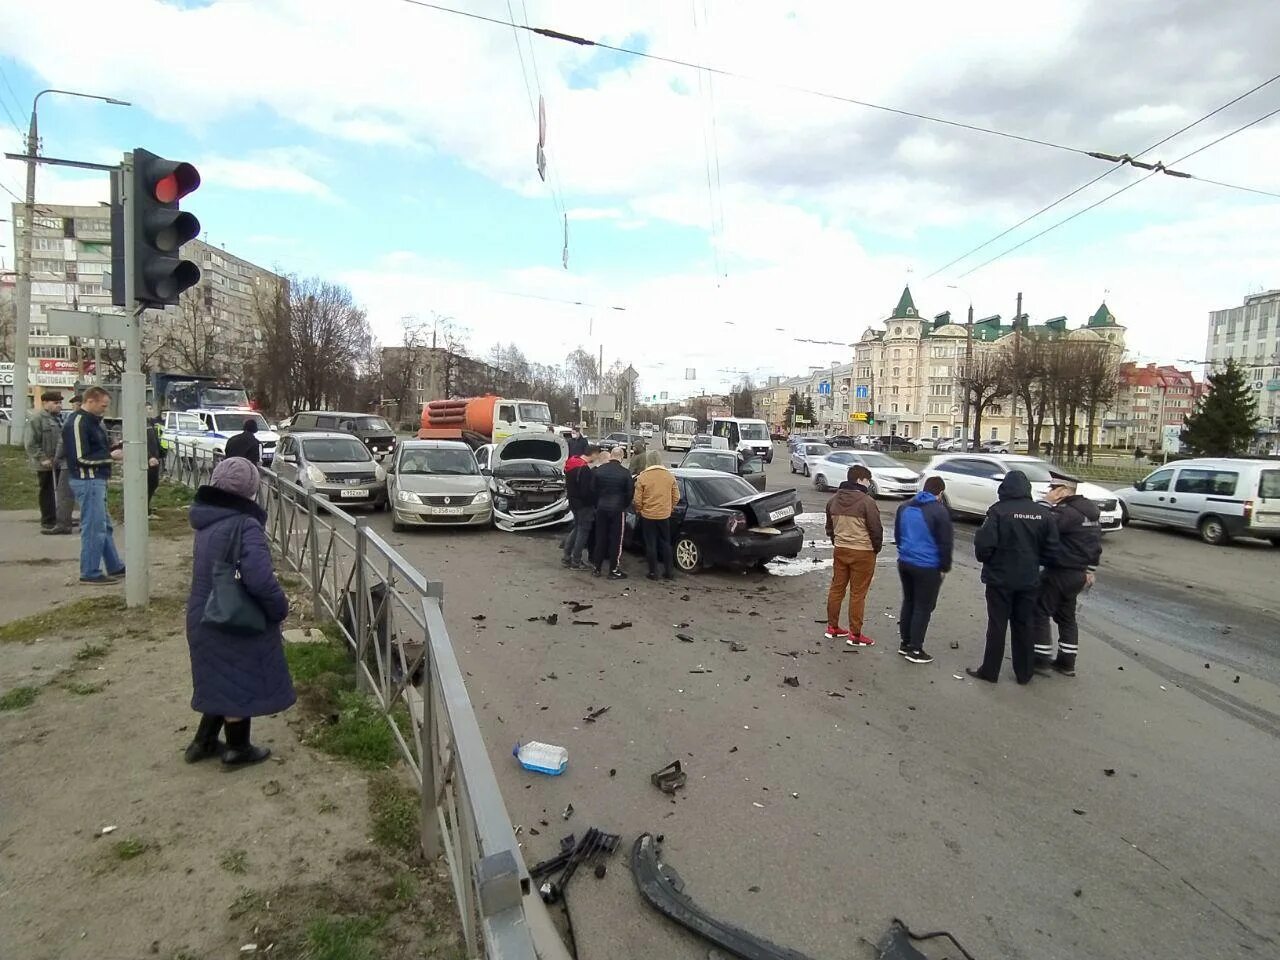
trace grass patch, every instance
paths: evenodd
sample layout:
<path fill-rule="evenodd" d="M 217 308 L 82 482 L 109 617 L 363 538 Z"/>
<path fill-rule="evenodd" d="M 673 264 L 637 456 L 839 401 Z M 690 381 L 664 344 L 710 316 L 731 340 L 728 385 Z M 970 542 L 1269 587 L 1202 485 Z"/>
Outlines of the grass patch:
<path fill-rule="evenodd" d="M 157 519 L 149 522 L 149 532 L 153 537 L 174 538 L 191 535 L 191 529 L 188 520 L 188 511 L 195 492 L 183 485 L 162 480 L 151 501 L 151 512 L 157 515 Z M 123 488 L 116 483 L 108 486 L 108 511 L 115 522 L 122 523 L 124 518 Z"/>
<path fill-rule="evenodd" d="M 266 910 L 267 898 L 263 893 L 245 888 L 238 895 L 229 907 L 229 914 L 232 920 Z"/>
<path fill-rule="evenodd" d="M 0 625 L 0 643 L 29 642 L 41 637 L 58 636 L 72 636 L 91 632 L 101 637 L 104 624 L 109 623 L 125 635 L 137 635 L 155 628 L 173 628 L 177 614 L 185 609 L 185 599 L 177 596 L 154 597 L 147 608 L 126 608 L 124 598 L 119 596 L 87 597 L 52 608 L 44 612 Z"/>
<path fill-rule="evenodd" d="M 81 662 L 99 659 L 106 656 L 110 649 L 110 644 L 101 644 L 90 642 L 78 650 L 74 655 L 74 659 Z"/>
<path fill-rule="evenodd" d="M 421 885 L 416 874 L 406 870 L 398 874 L 393 881 L 392 890 L 393 899 L 400 903 L 414 903 L 421 897 Z"/>
<path fill-rule="evenodd" d="M 405 786 L 393 771 L 381 771 L 371 776 L 368 782 L 368 798 L 373 841 L 390 852 L 404 856 L 412 856 L 420 849 L 419 838 L 419 799 L 417 794 Z"/>
<path fill-rule="evenodd" d="M 156 848 L 155 844 L 137 837 L 130 837 L 117 841 L 111 848 L 113 856 L 120 861 L 131 861 Z"/>
<path fill-rule="evenodd" d="M 106 682 L 96 684 L 73 680 L 67 680 L 62 683 L 63 688 L 68 692 L 74 695 L 81 696 L 89 696 L 100 692 L 107 686 Z"/>
<path fill-rule="evenodd" d="M 316 918 L 307 925 L 305 936 L 305 956 L 310 960 L 379 960 L 382 955 L 377 936 L 385 924 L 385 917 L 330 917 Z"/>
<path fill-rule="evenodd" d="M 24 708 L 32 704 L 39 694 L 39 688 L 27 686 L 19 686 L 8 691 L 0 697 L 0 711 L 9 711 Z"/>
<path fill-rule="evenodd" d="M 225 852 L 220 859 L 220 866 L 229 873 L 240 875 L 246 874 L 248 868 L 247 851 L 240 849 L 233 849 Z"/>
<path fill-rule="evenodd" d="M 5 447 L 0 449 L 0 509 L 10 510 L 17 509 L 38 509 L 38 481 L 35 473 L 30 467 L 24 450 L 20 448 Z"/>
<path fill-rule="evenodd" d="M 345 691 L 337 695 L 337 719 L 318 727 L 310 740 L 311 744 L 325 752 L 351 761 L 362 767 L 373 769 L 388 767 L 395 763 L 399 756 L 399 750 L 387 719 L 371 698 L 354 691 Z M 392 713 L 404 736 L 409 727 L 407 713 L 399 707 Z"/>
<path fill-rule="evenodd" d="M 346 646 L 330 640 L 324 643 L 290 643 L 285 646 L 285 652 L 291 675 L 296 683 L 315 683 L 333 675 L 349 678 L 350 685 L 354 686 L 355 666 Z"/>

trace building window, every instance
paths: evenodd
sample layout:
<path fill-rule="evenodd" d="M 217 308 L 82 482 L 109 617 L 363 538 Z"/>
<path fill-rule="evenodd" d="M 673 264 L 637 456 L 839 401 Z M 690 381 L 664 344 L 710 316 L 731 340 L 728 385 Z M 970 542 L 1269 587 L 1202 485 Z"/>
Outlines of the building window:
<path fill-rule="evenodd" d="M 898 412 L 898 404 L 894 403 L 892 404 L 891 405 L 891 412 L 896 413 Z"/>
<path fill-rule="evenodd" d="M 936 425 L 931 427 L 930 435 L 932 439 L 939 439 L 940 428 Z"/>
<path fill-rule="evenodd" d="M 36 227 L 60 231 L 63 229 L 63 222 L 61 218 L 36 216 L 34 222 Z"/>
<path fill-rule="evenodd" d="M 899 359 L 901 355 L 901 349 L 895 348 L 893 352 L 893 359 Z"/>
<path fill-rule="evenodd" d="M 900 376 L 900 367 L 893 367 L 893 376 L 896 377 Z"/>

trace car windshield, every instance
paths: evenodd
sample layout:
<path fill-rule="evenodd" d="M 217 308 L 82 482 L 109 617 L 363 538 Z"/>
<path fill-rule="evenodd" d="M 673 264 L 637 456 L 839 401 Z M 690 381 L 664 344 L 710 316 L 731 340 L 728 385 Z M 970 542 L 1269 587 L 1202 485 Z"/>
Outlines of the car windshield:
<path fill-rule="evenodd" d="M 695 488 L 698 494 L 704 502 L 717 506 L 749 496 L 754 496 L 757 492 L 747 481 L 735 476 L 724 475 L 715 478 L 701 477 L 689 481 Z"/>
<path fill-rule="evenodd" d="M 832 453 L 832 448 L 826 444 L 807 444 L 805 448 L 805 456 L 825 456 Z"/>
<path fill-rule="evenodd" d="M 889 456 L 870 453 L 860 454 L 859 458 L 866 466 L 877 468 L 901 468 L 903 465 Z"/>
<path fill-rule="evenodd" d="M 549 407 L 546 403 L 519 403 L 518 408 L 518 416 L 522 421 L 552 424 L 552 419 Z"/>
<path fill-rule="evenodd" d="M 418 475 L 431 474 L 454 475 L 476 475 L 479 471 L 476 461 L 470 450 L 451 448 L 423 448 L 421 449 L 407 449 L 403 452 L 397 470 L 402 475 Z"/>
<path fill-rule="evenodd" d="M 733 454 L 727 454 L 708 451 L 696 451 L 687 455 L 681 465 L 687 467 L 697 467 L 731 473 L 737 473 L 737 457 Z"/>
<path fill-rule="evenodd" d="M 241 388 L 223 388 L 205 387 L 201 392 L 201 397 L 204 405 L 212 407 L 221 406 L 234 406 L 245 405 L 248 399 L 245 390 Z"/>
<path fill-rule="evenodd" d="M 246 421 L 253 420 L 257 425 L 257 430 L 266 431 L 270 429 L 268 423 L 260 414 L 252 413 L 223 413 L 212 416 L 214 429 L 220 432 L 241 432 Z"/>
<path fill-rule="evenodd" d="M 762 423 L 741 423 L 739 426 L 740 437 L 744 440 L 769 440 L 769 435 L 766 425 Z"/>
<path fill-rule="evenodd" d="M 1044 461 L 1006 461 L 1005 465 L 1009 471 L 1018 470 L 1025 474 L 1031 483 L 1048 483 L 1053 477 L 1051 465 Z"/>
<path fill-rule="evenodd" d="M 315 438 L 304 441 L 303 447 L 306 460 L 317 463 L 352 462 L 364 462 L 373 459 L 363 443 L 353 438 Z"/>
<path fill-rule="evenodd" d="M 390 432 L 391 428 L 385 419 L 378 417 L 362 417 L 355 421 L 355 429 L 363 431 L 369 431 Z"/>

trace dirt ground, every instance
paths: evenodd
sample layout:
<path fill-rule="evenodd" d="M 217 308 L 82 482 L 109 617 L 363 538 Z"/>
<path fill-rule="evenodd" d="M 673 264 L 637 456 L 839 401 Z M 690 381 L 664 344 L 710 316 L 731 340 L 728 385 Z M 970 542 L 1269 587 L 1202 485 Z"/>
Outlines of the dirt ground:
<path fill-rule="evenodd" d="M 414 851 L 379 837 L 379 821 L 371 819 L 370 772 L 298 742 L 313 721 L 299 708 L 254 723 L 255 740 L 273 748 L 270 762 L 228 773 L 214 760 L 188 766 L 180 756 L 195 726 L 182 614 L 189 574 L 189 539 L 152 540 L 153 603 L 147 615 L 124 611 L 119 587 L 80 587 L 74 581 L 76 538 L 34 538 L 34 511 L 0 513 L 0 743 L 4 743 L 0 798 L 0 953 L 7 960 L 133 960 L 149 956 L 188 960 L 258 955 L 336 960 L 460 956 L 444 864 L 421 864 Z M 18 617 L 59 606 L 45 621 L 15 622 Z"/>

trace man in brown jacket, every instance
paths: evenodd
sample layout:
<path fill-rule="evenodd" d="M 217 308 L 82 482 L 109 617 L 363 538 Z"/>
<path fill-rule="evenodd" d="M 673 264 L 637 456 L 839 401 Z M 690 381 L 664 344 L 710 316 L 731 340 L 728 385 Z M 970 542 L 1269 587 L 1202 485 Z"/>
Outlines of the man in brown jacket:
<path fill-rule="evenodd" d="M 680 498 L 678 483 L 668 468 L 660 463 L 653 463 L 640 471 L 636 478 L 633 499 L 640 531 L 643 538 L 648 566 L 648 580 L 658 579 L 657 566 L 660 558 L 664 569 L 664 579 L 674 579 L 674 571 L 671 540 L 671 517 Z"/>
<path fill-rule="evenodd" d="M 848 480 L 828 502 L 826 510 L 826 531 L 834 546 L 833 575 L 827 602 L 827 627 L 825 635 L 828 639 L 844 639 L 848 646 L 871 646 L 875 641 L 862 633 L 866 598 L 875 571 L 876 557 L 882 546 L 882 525 L 878 505 L 868 492 L 872 475 L 866 466 L 854 465 L 848 470 Z M 850 628 L 846 631 L 839 626 L 841 608 L 846 588 L 850 590 L 849 611 Z"/>

